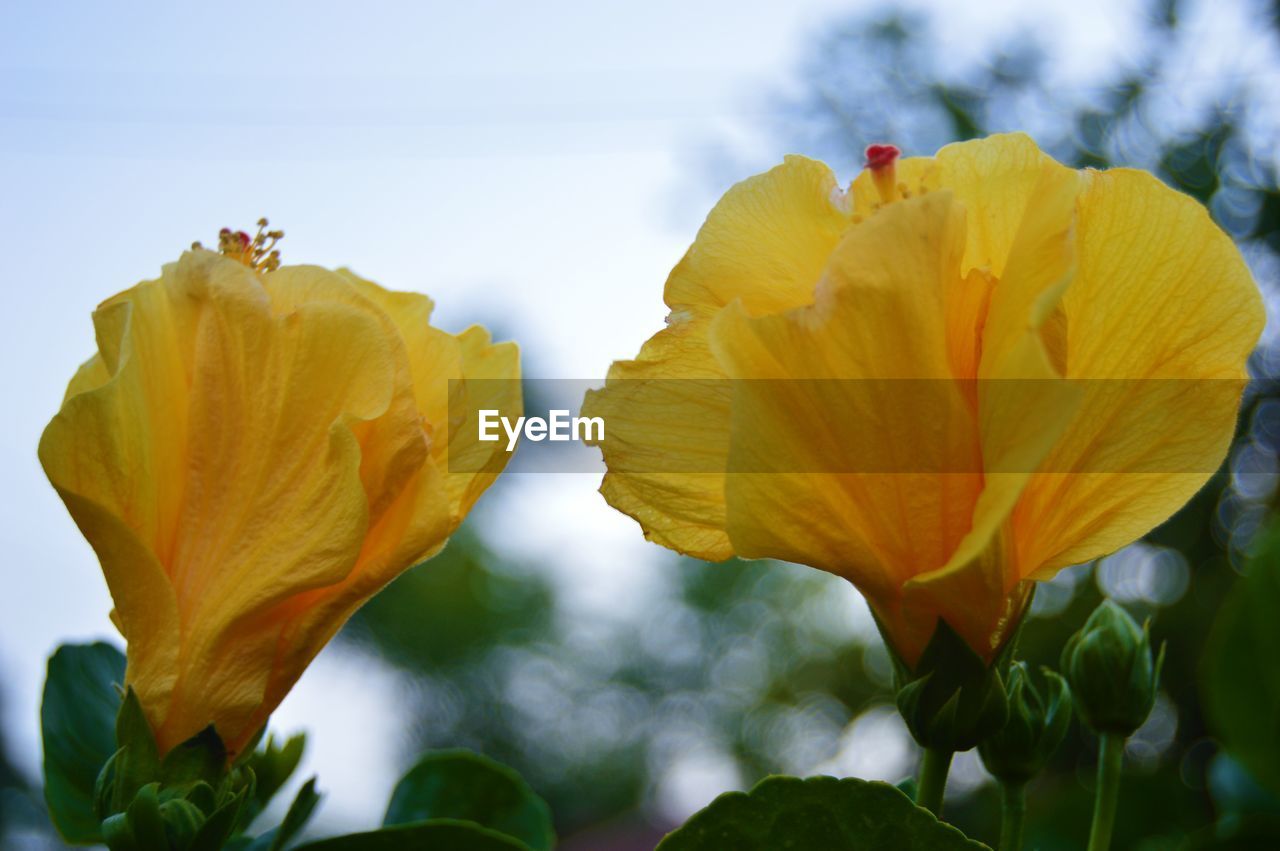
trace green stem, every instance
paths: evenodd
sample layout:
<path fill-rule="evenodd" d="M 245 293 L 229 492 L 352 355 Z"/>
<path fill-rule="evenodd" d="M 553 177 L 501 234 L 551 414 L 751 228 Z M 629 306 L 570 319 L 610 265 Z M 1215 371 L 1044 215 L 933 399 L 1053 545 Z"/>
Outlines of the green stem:
<path fill-rule="evenodd" d="M 1099 756 L 1097 782 L 1092 827 L 1087 851 L 1108 851 L 1117 809 L 1125 737 L 1110 733 L 1102 733 L 1099 739 Z"/>
<path fill-rule="evenodd" d="M 1023 829 L 1026 803 L 1025 782 L 1007 782 L 1001 784 L 1002 798 L 1002 820 L 998 851 L 1020 851 L 1023 843 Z"/>
<path fill-rule="evenodd" d="M 927 748 L 924 752 L 918 779 L 917 804 L 931 811 L 940 818 L 943 803 L 946 781 L 953 755 L 951 751 L 932 748 Z"/>

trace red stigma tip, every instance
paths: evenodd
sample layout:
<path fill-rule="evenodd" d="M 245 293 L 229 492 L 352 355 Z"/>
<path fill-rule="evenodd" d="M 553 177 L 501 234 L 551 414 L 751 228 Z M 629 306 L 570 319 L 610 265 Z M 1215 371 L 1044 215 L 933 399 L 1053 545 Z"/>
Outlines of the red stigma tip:
<path fill-rule="evenodd" d="M 896 146 L 889 144 L 872 144 L 865 149 L 866 167 L 874 170 L 878 170 L 893 164 L 901 154 L 901 150 Z"/>
<path fill-rule="evenodd" d="M 251 244 L 251 239 L 248 233 L 244 231 L 237 231 L 236 236 L 242 245 L 247 248 Z"/>

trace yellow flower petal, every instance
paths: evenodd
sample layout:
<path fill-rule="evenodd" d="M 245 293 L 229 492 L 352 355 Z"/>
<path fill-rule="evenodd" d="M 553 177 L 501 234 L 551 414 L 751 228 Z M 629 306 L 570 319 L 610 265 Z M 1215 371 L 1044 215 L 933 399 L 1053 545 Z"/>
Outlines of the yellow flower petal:
<path fill-rule="evenodd" d="M 1025 602 L 1026 590 L 1017 587 L 1024 578 L 1008 518 L 1035 469 L 1044 461 L 1079 406 L 1079 389 L 1061 380 L 1045 344 L 1043 328 L 1057 312 L 1075 273 L 1074 224 L 1079 181 L 1076 172 L 1051 162 L 1045 162 L 1021 223 L 1005 257 L 1004 275 L 990 293 L 989 308 L 979 324 L 981 360 L 977 373 L 976 402 L 979 417 L 984 477 L 981 495 L 974 506 L 971 529 L 940 569 L 921 573 L 908 582 L 905 591 L 913 609 L 937 612 L 981 654 L 990 658 L 1008 636 Z"/>
<path fill-rule="evenodd" d="M 603 442 L 608 500 L 640 520 L 650 538 L 677 549 L 710 542 L 716 553 L 787 558 L 849 577 L 868 596 L 890 641 L 910 665 L 942 617 L 989 660 L 1023 614 L 1030 580 L 1046 578 L 1061 566 L 1112 551 L 1147 532 L 1180 506 L 1219 465 L 1230 441 L 1248 356 L 1263 322 L 1259 296 L 1237 252 L 1199 206 L 1143 174 L 1074 172 L 1054 162 L 1021 133 L 947 146 L 936 157 L 877 162 L 831 205 L 852 211 L 848 227 L 823 216 L 807 235 L 759 227 L 771 217 L 754 211 L 793 209 L 797 184 L 776 185 L 777 171 L 727 197 L 710 256 L 695 245 L 667 285 L 672 325 L 648 342 L 638 360 L 612 369 L 608 388 L 588 401 L 624 432 Z M 638 475 L 691 443 L 709 467 L 728 470 L 721 501 L 716 477 Z M 665 378 L 720 378 L 712 359 L 733 384 L 730 395 L 653 393 Z M 824 243 L 829 255 L 815 290 L 812 270 Z M 643 391 L 622 389 L 624 376 L 635 376 Z M 800 196 L 817 196 L 818 180 Z"/>
<path fill-rule="evenodd" d="M 437 551 L 506 459 L 500 457 L 456 492 L 432 454 L 448 437 L 448 384 L 470 373 L 519 375 L 513 347 L 489 345 L 475 329 L 455 339 L 426 325 L 430 304 L 425 298 L 390 293 L 350 275 L 311 267 L 284 267 L 262 274 L 225 257 L 199 250 L 166 267 L 160 280 L 141 284 L 106 302 L 95 315 L 100 353 L 77 372 L 62 409 L 44 433 L 40 455 L 46 471 L 100 557 L 116 606 L 115 618 L 128 642 L 128 682 L 136 689 L 164 750 L 213 722 L 233 753 L 259 728 L 315 654 L 362 602 L 407 566 Z"/>
<path fill-rule="evenodd" d="M 1129 543 L 1171 515 L 1197 491 L 1221 463 L 1229 445 L 1246 374 L 1243 366 L 1259 335 L 1265 319 L 1259 293 L 1237 249 L 1200 205 L 1142 172 L 1120 169 L 1088 175 L 1079 203 L 1077 276 L 1062 299 L 1067 342 L 1067 375 L 1083 389 L 1084 400 L 1039 475 L 1031 482 L 1014 518 L 1019 531 L 1019 558 L 1028 576 L 1048 576 L 1062 566 L 1095 558 Z"/>
<path fill-rule="evenodd" d="M 178 603 L 163 562 L 174 550 L 185 486 L 181 471 L 185 463 L 191 341 L 195 336 L 197 313 L 185 299 L 156 280 L 138 285 L 127 297 L 118 296 L 100 305 L 93 318 L 100 353 L 82 367 L 70 383 L 64 404 L 42 435 L 38 454 L 46 473 L 99 558 L 116 605 L 114 615 L 124 634 L 138 636 L 138 651 L 130 655 L 128 676 L 149 699 L 152 709 L 164 707 L 177 679 L 178 645 L 170 639 L 179 629 Z"/>
<path fill-rule="evenodd" d="M 882 617 L 892 619 L 902 584 L 916 573 L 942 567 L 967 531 L 982 482 L 979 437 L 974 412 L 960 385 L 952 380 L 948 346 L 947 293 L 958 285 L 959 260 L 964 247 L 964 211 L 943 191 L 889 205 L 850 231 L 833 256 L 814 306 L 756 319 L 733 307 L 719 314 L 711 339 L 731 378 L 745 379 L 734 384 L 732 445 L 727 489 L 729 537 L 739 555 L 799 561 L 847 577 L 868 595 Z M 912 656 L 921 648 L 901 648 Z"/>
<path fill-rule="evenodd" d="M 423 463 L 428 451 L 428 436 L 422 432 L 423 422 L 415 395 L 406 332 L 380 304 L 379 292 L 386 292 L 376 285 L 350 275 L 313 266 L 285 266 L 262 278 L 262 284 L 270 299 L 272 313 L 281 316 L 296 312 L 318 303 L 348 306 L 377 322 L 388 350 L 387 361 L 391 368 L 391 395 L 385 411 L 374 419 L 350 424 L 361 448 L 361 473 L 372 523 Z M 415 296 L 427 301 L 429 314 L 430 303 L 425 296 Z M 430 328 L 431 333 L 448 336 Z"/>
<path fill-rule="evenodd" d="M 687 555 L 717 562 L 733 555 L 724 528 L 724 470 L 728 455 L 729 425 L 728 387 L 721 369 L 708 349 L 706 315 L 676 320 L 646 343 L 635 361 L 617 362 L 610 369 L 605 390 L 589 392 L 581 408 L 584 416 L 602 417 L 607 425 L 606 439 L 599 444 L 609 468 L 600 491 L 612 506 L 638 520 L 649 539 Z"/>
<path fill-rule="evenodd" d="M 517 417 L 522 409 L 517 346 L 511 343 L 491 344 L 487 331 L 475 325 L 455 338 L 428 326 L 431 301 L 417 294 L 392 292 L 345 272 L 364 296 L 382 306 L 395 320 L 406 344 L 419 403 L 435 412 L 428 420 L 438 423 L 429 461 L 421 466 L 392 503 L 371 525 L 355 567 L 343 582 L 298 596 L 279 612 L 280 628 L 272 679 L 256 721 L 260 725 L 314 657 L 362 603 L 406 567 L 434 556 L 510 457 L 500 443 L 479 443 L 473 413 L 480 408 L 492 408 Z M 451 404 L 467 417 L 454 423 L 449 438 L 449 388 L 452 383 L 463 388 Z"/>
<path fill-rule="evenodd" d="M 370 506 L 362 472 L 362 448 L 356 431 L 386 414 L 396 397 L 397 353 L 377 314 L 332 300 L 291 304 L 279 315 L 254 276 L 220 277 L 201 267 L 203 258 L 188 254 L 175 273 L 189 296 L 203 304 L 191 390 L 189 445 L 182 522 L 170 568 L 187 634 L 175 692 L 158 736 L 164 744 L 177 743 L 209 721 L 200 717 L 208 700 L 219 706 L 224 728 L 239 729 L 260 706 L 269 672 L 252 666 L 262 651 L 245 639 L 257 620 L 272 617 L 272 608 L 301 591 L 342 581 L 352 570 L 368 529 Z M 393 457 L 423 440 L 415 421 L 403 421 L 382 457 Z"/>
<path fill-rule="evenodd" d="M 951 190 L 968 212 L 967 244 L 962 264 L 964 274 L 974 267 L 985 268 L 998 278 L 1003 278 L 1006 262 L 1027 214 L 1034 211 L 1031 202 L 1039 187 L 1046 167 L 1065 170 L 1040 151 L 1034 141 L 1023 133 L 1010 133 L 947 145 L 937 152 L 937 185 Z"/>
<path fill-rule="evenodd" d="M 850 223 L 850 213 L 837 204 L 840 194 L 834 175 L 825 164 L 799 156 L 788 156 L 782 165 L 734 185 L 714 207 L 688 252 L 671 274 L 665 287 L 665 302 L 674 309 L 687 308 L 694 312 L 718 308 L 738 299 L 751 314 L 773 312 L 813 302 L 813 290 L 832 250 Z"/>
<path fill-rule="evenodd" d="M 360 277 L 349 270 L 341 269 L 337 273 L 347 280 L 360 295 L 377 305 L 395 324 L 406 350 L 416 403 L 427 424 L 447 423 L 449 418 L 449 378 L 461 376 L 461 351 L 455 336 L 429 326 L 434 305 L 428 297 L 417 293 L 390 291 Z M 438 458 L 445 441 L 432 435 L 432 455 Z"/>
<path fill-rule="evenodd" d="M 850 222 L 833 174 L 825 164 L 792 155 L 781 166 L 735 185 L 712 210 L 693 245 L 668 278 L 664 300 L 673 309 L 666 328 L 647 341 L 636 360 L 613 364 L 605 390 L 588 394 L 582 414 L 606 419 L 609 437 L 600 445 L 609 470 L 600 490 L 611 505 L 641 522 L 648 538 L 683 553 L 708 560 L 723 560 L 732 555 L 724 525 L 724 468 L 728 455 L 728 393 L 723 370 L 710 353 L 707 337 L 709 315 L 724 305 L 737 300 L 748 312 L 767 312 L 812 303 L 815 287 L 830 254 Z"/>
<path fill-rule="evenodd" d="M 448 436 L 446 486 L 450 495 L 452 510 L 458 520 L 468 512 L 478 497 L 493 481 L 505 465 L 509 455 L 503 441 L 483 442 L 479 440 L 478 414 L 480 410 L 498 410 L 501 416 L 518 417 L 523 406 L 518 364 L 519 351 L 514 343 L 493 344 L 487 330 L 473 325 L 458 336 L 461 358 L 461 374 L 454 403 L 455 411 Z"/>
<path fill-rule="evenodd" d="M 1057 165 L 1039 149 L 1031 138 L 1021 133 L 1010 133 L 950 144 L 939 150 L 935 157 L 915 157 L 898 160 L 895 166 L 897 183 L 907 190 L 908 197 L 941 188 L 949 190 L 968 213 L 966 245 L 962 263 L 962 274 L 966 275 L 974 268 L 982 268 L 999 278 L 1045 165 Z M 871 171 L 865 169 L 851 184 L 855 213 L 866 218 L 884 203 L 875 187 Z"/>

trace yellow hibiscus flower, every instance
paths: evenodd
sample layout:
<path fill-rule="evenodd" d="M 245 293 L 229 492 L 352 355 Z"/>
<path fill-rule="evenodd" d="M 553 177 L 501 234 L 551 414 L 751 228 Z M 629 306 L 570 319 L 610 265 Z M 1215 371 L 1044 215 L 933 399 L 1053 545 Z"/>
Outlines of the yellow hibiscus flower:
<path fill-rule="evenodd" d="M 474 413 L 481 407 L 519 412 L 518 351 L 513 343 L 494 344 L 480 326 L 452 336 L 428 325 L 433 303 L 422 295 L 388 291 L 345 270 L 280 265 L 268 233 L 255 238 L 223 231 L 221 254 L 195 247 L 151 279 L 106 300 L 93 314 L 98 351 L 72 378 L 61 408 L 44 432 L 38 452 L 46 473 L 98 555 L 115 604 L 113 619 L 127 641 L 127 682 L 136 692 L 164 752 L 212 723 L 232 754 L 244 748 L 326 642 L 359 606 L 404 569 L 438 552 L 508 459 L 498 445 L 477 443 Z"/>
<path fill-rule="evenodd" d="M 991 660 L 1022 616 L 1031 582 L 1117 549 L 1149 531 L 1183 505 L 1219 466 L 1231 441 L 1248 358 L 1265 321 L 1260 295 L 1237 249 L 1197 203 L 1138 170 L 1074 171 L 1050 159 L 1026 135 L 1012 134 L 946 146 L 934 157 L 899 160 L 892 146 L 869 148 L 868 165 L 845 192 L 825 164 L 798 157 L 735 186 L 721 199 L 667 282 L 668 326 L 644 344 L 637 359 L 613 364 L 605 388 L 589 395 L 583 413 L 606 418 L 604 497 L 639 521 L 649 538 L 674 550 L 708 560 L 770 557 L 808 564 L 846 578 L 863 591 L 895 651 L 913 667 L 941 617 L 984 659 Z"/>

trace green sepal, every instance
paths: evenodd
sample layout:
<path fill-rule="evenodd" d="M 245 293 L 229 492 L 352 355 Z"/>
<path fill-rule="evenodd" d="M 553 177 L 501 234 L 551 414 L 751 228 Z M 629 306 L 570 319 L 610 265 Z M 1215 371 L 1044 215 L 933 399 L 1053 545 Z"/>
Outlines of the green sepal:
<path fill-rule="evenodd" d="M 171 847 L 160 808 L 159 783 L 149 783 L 139 788 L 131 799 L 126 809 L 104 820 L 102 827 L 104 840 L 110 851 L 168 851 Z"/>
<path fill-rule="evenodd" d="M 143 788 L 158 780 L 160 769 L 158 747 L 135 692 L 130 687 L 126 692 L 116 721 L 116 738 L 119 748 L 111 762 L 112 779 L 110 797 L 110 811 L 103 816 L 125 811 Z"/>
<path fill-rule="evenodd" d="M 97 776 L 94 783 L 94 794 L 93 803 L 95 819 L 99 822 L 116 812 L 114 805 L 116 763 L 121 751 L 117 749 L 102 767 Z"/>
<path fill-rule="evenodd" d="M 321 797 L 315 790 L 316 778 L 312 777 L 305 782 L 296 795 L 280 825 L 270 829 L 253 838 L 243 836 L 235 838 L 227 847 L 229 851 L 283 851 L 294 837 L 304 828 Z"/>
<path fill-rule="evenodd" d="M 215 786 L 220 782 L 226 771 L 227 751 L 220 737 L 213 726 L 209 725 L 194 736 L 170 750 L 160 763 L 159 772 L 160 782 L 166 787 L 190 787 L 197 783 Z"/>
<path fill-rule="evenodd" d="M 320 800 L 320 796 L 315 790 L 317 778 L 313 776 L 305 782 L 296 795 L 279 827 L 270 846 L 270 851 L 283 851 L 289 841 L 305 827 Z"/>
<path fill-rule="evenodd" d="M 233 761 L 233 767 L 243 765 L 255 757 L 258 753 L 257 749 L 264 737 L 268 738 L 267 748 L 271 748 L 271 739 L 268 733 L 268 726 L 265 724 L 254 732 L 246 743 L 235 757 Z"/>
<path fill-rule="evenodd" d="M 210 814 L 218 807 L 218 797 L 216 789 L 205 781 L 197 781 L 185 787 L 182 793 L 182 798 L 196 807 L 206 816 Z"/>
<path fill-rule="evenodd" d="M 153 846 L 174 851 L 219 851 L 257 812 L 257 777 L 248 763 L 227 769 L 229 753 L 212 724 L 159 757 L 158 746 L 135 693 L 131 689 L 126 693 L 116 720 L 117 751 L 99 774 L 95 795 L 103 821 L 103 835 L 112 851 L 134 847 L 147 851 L 156 838 L 155 824 L 160 824 L 168 844 Z M 290 770 L 297 763 L 292 753 L 283 762 Z"/>
<path fill-rule="evenodd" d="M 933 635 L 913 671 L 900 664 L 901 673 L 896 698 L 897 707 L 913 737 L 921 747 L 953 752 L 968 750 L 1004 726 L 1008 712 L 1000 660 L 988 665 L 943 619 L 939 619 Z"/>
<path fill-rule="evenodd" d="M 218 851 L 224 847 L 241 822 L 246 801 L 252 794 L 252 784 L 243 787 L 207 817 L 190 843 L 181 851 Z"/>
<path fill-rule="evenodd" d="M 171 797 L 166 800 L 161 792 L 160 815 L 164 824 L 171 848 L 180 849 L 187 849 L 205 822 L 207 813 L 195 803 L 186 798 L 178 797 Z"/>
<path fill-rule="evenodd" d="M 249 788 L 245 787 L 211 812 L 205 809 L 214 801 L 213 789 L 202 780 L 186 786 L 192 797 L 185 797 L 176 789 L 166 789 L 158 782 L 149 783 L 141 787 L 129 802 L 124 811 L 107 817 L 102 824 L 103 837 L 110 851 L 217 851 L 223 847 L 235 829 Z"/>
<path fill-rule="evenodd" d="M 126 813 L 119 813 L 104 819 L 101 823 L 101 835 L 104 843 L 110 851 L 134 851 L 138 846 Z"/>
<path fill-rule="evenodd" d="M 295 772 L 304 754 L 306 741 L 305 733 L 292 735 L 280 745 L 273 734 L 267 735 L 265 744 L 260 750 L 246 751 L 237 760 L 232 772 L 250 770 L 255 778 L 255 793 L 249 800 L 246 821 L 250 821 L 260 813 Z"/>

